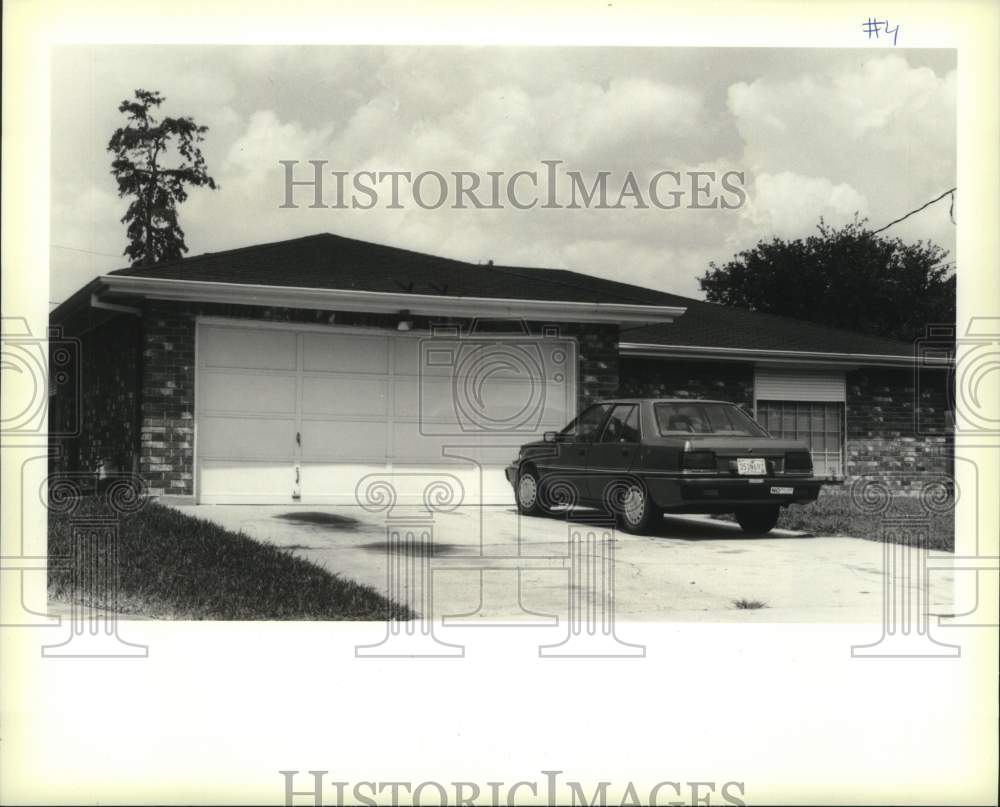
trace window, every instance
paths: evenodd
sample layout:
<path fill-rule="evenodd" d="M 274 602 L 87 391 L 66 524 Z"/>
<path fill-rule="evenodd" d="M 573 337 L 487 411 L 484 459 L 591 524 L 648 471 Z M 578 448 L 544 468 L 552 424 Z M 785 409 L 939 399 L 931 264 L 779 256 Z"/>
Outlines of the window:
<path fill-rule="evenodd" d="M 601 442 L 615 442 L 636 443 L 640 441 L 638 422 L 638 406 L 629 404 L 618 404 L 608 420 L 601 437 Z"/>
<path fill-rule="evenodd" d="M 639 423 L 639 406 L 633 405 L 624 422 L 622 437 L 623 442 L 638 443 L 641 441 L 641 431 Z"/>
<path fill-rule="evenodd" d="M 708 434 L 720 436 L 742 436 L 765 437 L 765 432 L 751 418 L 738 407 L 732 404 L 694 401 L 690 403 L 656 403 L 655 408 L 657 425 L 661 435 Z"/>
<path fill-rule="evenodd" d="M 838 402 L 813 402 L 757 401 L 757 419 L 774 437 L 799 440 L 807 444 L 811 452 L 816 476 L 843 477 L 843 404 Z"/>
<path fill-rule="evenodd" d="M 560 434 L 582 441 L 589 442 L 595 437 L 611 405 L 607 404 L 595 404 L 587 409 L 563 429 Z"/>

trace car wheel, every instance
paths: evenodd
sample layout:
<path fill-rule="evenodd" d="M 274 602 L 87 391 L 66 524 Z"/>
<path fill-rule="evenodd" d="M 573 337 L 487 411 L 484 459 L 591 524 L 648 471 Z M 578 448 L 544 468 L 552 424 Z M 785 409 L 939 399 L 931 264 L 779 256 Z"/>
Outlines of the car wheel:
<path fill-rule="evenodd" d="M 619 527 L 626 532 L 637 534 L 645 534 L 651 531 L 662 518 L 662 513 L 649 496 L 645 487 L 637 481 L 630 481 L 625 483 L 616 500 L 614 508 L 614 514 Z"/>
<path fill-rule="evenodd" d="M 736 519 L 743 531 L 749 534 L 763 535 L 767 533 L 776 526 L 780 511 L 779 506 L 763 506 L 759 507 L 744 508 L 736 511 Z"/>
<path fill-rule="evenodd" d="M 524 515 L 541 516 L 546 514 L 541 502 L 539 477 L 534 469 L 520 471 L 517 479 L 516 494 L 516 500 L 518 511 Z"/>

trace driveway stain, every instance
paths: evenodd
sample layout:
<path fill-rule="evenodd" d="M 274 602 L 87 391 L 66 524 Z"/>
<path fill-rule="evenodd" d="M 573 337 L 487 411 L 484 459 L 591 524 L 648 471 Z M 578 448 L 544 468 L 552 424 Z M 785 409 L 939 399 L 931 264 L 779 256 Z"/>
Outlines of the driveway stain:
<path fill-rule="evenodd" d="M 366 525 L 357 519 L 337 514 L 314 511 L 295 512 L 278 514 L 272 517 L 297 525 L 308 526 L 345 532 L 354 532 L 365 529 Z"/>
<path fill-rule="evenodd" d="M 883 576 L 885 570 L 872 567 L 869 567 L 846 563 L 845 566 L 853 571 L 879 576 Z"/>
<path fill-rule="evenodd" d="M 386 542 L 377 542 L 358 545 L 356 548 L 374 552 L 385 553 L 389 551 L 397 555 L 423 557 L 425 553 L 433 557 L 454 554 L 461 549 L 465 555 L 469 553 L 469 547 L 452 544 L 435 543 L 425 544 L 415 541 L 403 541 L 390 544 Z"/>

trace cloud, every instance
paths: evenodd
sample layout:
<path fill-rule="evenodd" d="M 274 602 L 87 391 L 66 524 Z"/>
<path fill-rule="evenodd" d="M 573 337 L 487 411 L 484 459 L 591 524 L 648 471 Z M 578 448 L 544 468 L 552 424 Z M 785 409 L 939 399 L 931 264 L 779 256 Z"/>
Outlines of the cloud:
<path fill-rule="evenodd" d="M 742 138 L 749 169 L 759 174 L 785 171 L 811 177 L 820 173 L 838 183 L 846 180 L 871 201 L 871 214 L 891 219 L 911 202 L 924 201 L 955 183 L 955 72 L 940 76 L 927 67 L 913 67 L 900 55 L 870 57 L 854 69 L 735 83 L 729 88 L 727 104 Z"/>
<path fill-rule="evenodd" d="M 808 177 L 785 171 L 775 174 L 763 173 L 756 176 L 748 195 L 748 203 L 741 212 L 743 232 L 750 237 L 761 233 L 786 238 L 795 238 L 812 231 L 822 216 L 829 224 L 837 225 L 851 221 L 857 212 L 863 217 L 868 214 L 868 200 L 848 183 L 834 183 L 825 177 Z"/>
<path fill-rule="evenodd" d="M 272 169 L 277 170 L 280 155 L 286 155 L 285 159 L 307 160 L 321 157 L 326 151 L 332 131 L 331 126 L 320 129 L 310 129 L 294 121 L 282 122 L 272 110 L 261 110 L 253 113 L 247 122 L 245 128 L 229 148 L 222 165 L 224 175 L 241 174 L 256 178 L 262 178 L 265 171 Z"/>
<path fill-rule="evenodd" d="M 127 265 L 127 260 L 121 255 L 126 244 L 123 226 L 118 223 L 127 206 L 127 202 L 102 189 L 89 186 L 76 193 L 70 188 L 56 186 L 51 207 L 51 243 L 50 300 L 61 301 L 97 275 Z M 109 221 L 118 226 L 108 226 Z"/>
<path fill-rule="evenodd" d="M 220 190 L 194 189 L 180 214 L 192 254 L 327 231 L 463 259 L 564 267 L 691 295 L 710 260 L 718 261 L 769 236 L 798 237 L 813 232 L 820 215 L 837 224 L 859 212 L 880 226 L 955 184 L 955 75 L 938 52 L 874 55 L 869 51 L 567 48 L 339 47 L 190 47 L 60 48 L 53 63 L 53 242 L 118 254 L 125 239 L 104 145 L 119 121 L 116 104 L 138 86 L 159 89 L 169 98 L 169 114 L 188 114 L 210 127 L 203 150 Z M 328 170 L 489 171 L 542 170 L 541 159 L 553 159 L 591 179 L 600 171 L 612 171 L 613 198 L 630 170 L 645 188 L 652 173 L 664 170 L 744 171 L 748 202 L 743 210 L 457 210 L 309 210 L 303 189 L 298 210 L 279 209 L 285 190 L 280 160 L 299 160 L 298 175 L 305 176 L 310 158 L 329 160 Z M 930 235 L 950 247 L 955 236 L 945 203 L 890 231 L 913 239 Z M 54 255 L 53 272 L 61 287 L 74 286 L 93 266 L 86 253 Z"/>

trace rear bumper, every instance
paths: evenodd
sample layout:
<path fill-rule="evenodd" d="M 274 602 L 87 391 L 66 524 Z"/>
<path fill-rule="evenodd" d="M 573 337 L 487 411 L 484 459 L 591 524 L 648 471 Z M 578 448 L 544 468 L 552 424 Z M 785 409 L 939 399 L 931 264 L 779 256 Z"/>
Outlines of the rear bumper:
<path fill-rule="evenodd" d="M 695 478 L 650 476 L 643 479 L 655 503 L 662 508 L 669 510 L 699 512 L 725 511 L 737 507 L 760 505 L 785 505 L 793 503 L 808 503 L 816 500 L 824 481 L 810 477 L 806 478 L 769 477 L 761 478 Z"/>
<path fill-rule="evenodd" d="M 730 512 L 736 507 L 760 505 L 780 505 L 809 503 L 816 500 L 822 485 L 835 483 L 829 480 L 810 477 L 796 477 L 792 478 L 776 476 L 759 478 L 721 477 L 682 477 L 639 473 L 638 476 L 642 479 L 654 502 L 662 509 L 677 512 L 708 513 L 715 512 Z M 519 464 L 513 463 L 505 467 L 505 476 L 512 487 L 516 487 Z"/>

